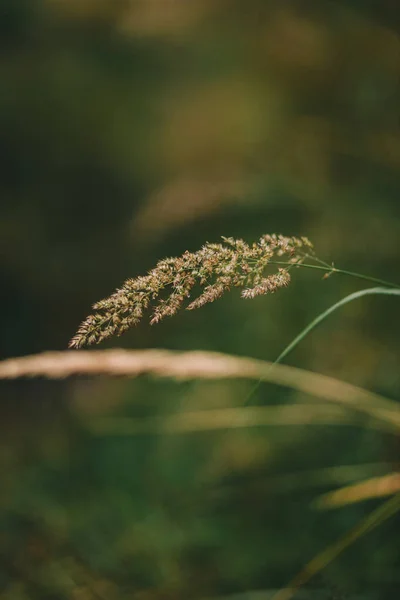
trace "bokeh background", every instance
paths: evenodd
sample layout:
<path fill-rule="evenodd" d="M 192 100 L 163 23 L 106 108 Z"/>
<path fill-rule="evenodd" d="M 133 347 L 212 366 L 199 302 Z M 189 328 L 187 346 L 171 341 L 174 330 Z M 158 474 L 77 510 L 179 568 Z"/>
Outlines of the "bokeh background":
<path fill-rule="evenodd" d="M 265 232 L 309 236 L 321 258 L 340 267 L 399 282 L 400 100 L 400 12 L 397 0 L 0 0 L 0 178 L 1 358 L 53 349 L 64 349 L 93 302 L 109 294 L 127 278 L 147 272 L 161 257 L 177 255 L 225 235 L 253 241 Z M 352 466 L 356 479 L 389 471 L 399 460 L 399 438 L 360 427 L 318 426 L 259 428 L 177 435 L 94 435 L 89 424 L 98 417 L 155 417 L 188 410 L 241 406 L 251 386 L 243 383 L 178 383 L 143 379 L 132 381 L 83 378 L 66 382 L 29 381 L 1 384 L 0 594 L 5 600 L 255 598 L 254 591 L 282 587 L 306 562 L 378 505 L 374 500 L 328 512 L 316 511 L 311 501 L 319 494 L 344 483 L 339 466 Z M 102 347 L 204 349 L 273 360 L 310 320 L 334 302 L 365 285 L 342 275 L 323 280 L 317 273 L 298 270 L 289 289 L 245 303 L 235 291 L 215 303 L 151 327 L 147 323 Z M 398 309 L 395 297 L 368 297 L 347 306 L 316 330 L 288 358 L 286 362 L 336 377 L 398 399 L 400 390 Z M 400 588 L 399 516 L 395 517 L 349 549 L 309 585 L 327 592 L 322 598 L 394 598 Z M 264 385 L 257 391 L 258 402 L 275 404 L 305 400 L 287 390 Z"/>

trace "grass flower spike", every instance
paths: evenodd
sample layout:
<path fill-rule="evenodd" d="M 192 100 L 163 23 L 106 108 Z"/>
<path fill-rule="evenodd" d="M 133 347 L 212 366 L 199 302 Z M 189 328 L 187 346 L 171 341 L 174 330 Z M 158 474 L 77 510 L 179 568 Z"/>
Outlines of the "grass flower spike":
<path fill-rule="evenodd" d="M 86 318 L 71 341 L 69 347 L 76 348 L 100 342 L 114 335 L 120 335 L 136 325 L 155 301 L 150 323 L 155 324 L 167 317 L 175 315 L 184 304 L 187 310 L 196 309 L 219 298 L 233 287 L 242 287 L 242 298 L 250 299 L 262 294 L 273 293 L 279 288 L 287 286 L 290 280 L 289 266 L 299 264 L 312 246 L 307 238 L 288 237 L 274 234 L 262 236 L 257 243 L 250 245 L 240 239 L 228 238 L 223 237 L 220 244 L 206 243 L 201 249 L 194 253 L 187 251 L 180 257 L 163 259 L 147 275 L 128 280 L 109 297 L 94 304 L 94 313 Z M 278 259 L 285 256 L 288 265 L 274 272 L 266 275 L 265 271 L 272 259 Z M 199 296 L 186 304 L 193 292 L 199 287 L 204 289 Z"/>

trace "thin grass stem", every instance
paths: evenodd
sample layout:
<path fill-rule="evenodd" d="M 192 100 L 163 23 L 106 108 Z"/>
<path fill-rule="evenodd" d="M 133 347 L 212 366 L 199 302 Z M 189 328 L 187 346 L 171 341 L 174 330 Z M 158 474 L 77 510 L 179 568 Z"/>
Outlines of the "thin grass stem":
<path fill-rule="evenodd" d="M 334 304 L 310 322 L 290 344 L 283 350 L 275 361 L 275 363 L 281 362 L 313 329 L 337 309 L 352 301 L 367 295 L 400 295 L 400 290 L 381 288 L 375 287 L 377 288 L 368 288 L 351 294 Z"/>
<path fill-rule="evenodd" d="M 301 587 L 322 570 L 352 544 L 364 535 L 368 533 L 385 521 L 396 514 L 400 509 L 400 494 L 397 494 L 368 515 L 343 536 L 320 553 L 305 566 L 294 578 L 287 587 L 277 593 L 272 600 L 290 600 Z"/>
<path fill-rule="evenodd" d="M 368 288 L 351 294 L 334 304 L 310 322 L 289 344 L 280 354 L 274 362 L 274 364 L 280 363 L 305 337 L 318 325 L 337 309 L 354 300 L 367 295 L 400 295 L 400 290 L 375 287 L 377 288 Z M 253 395 L 262 383 L 263 379 L 260 379 L 252 388 L 245 400 L 244 404 L 247 405 Z"/>
<path fill-rule="evenodd" d="M 400 289 L 400 285 L 395 283 L 358 273 L 342 269 L 337 268 L 332 266 L 314 265 L 307 263 L 298 263 L 293 266 L 300 268 L 306 268 L 320 270 L 334 274 L 335 273 L 342 274 L 350 276 L 367 281 L 390 287 L 391 288 Z M 277 261 L 271 260 L 269 264 L 282 265 L 288 266 L 294 264 L 287 261 Z"/>

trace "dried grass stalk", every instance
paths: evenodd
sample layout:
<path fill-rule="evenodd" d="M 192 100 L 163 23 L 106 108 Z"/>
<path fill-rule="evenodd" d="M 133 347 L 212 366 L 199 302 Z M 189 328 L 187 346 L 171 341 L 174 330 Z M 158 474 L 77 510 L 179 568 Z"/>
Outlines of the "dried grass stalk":
<path fill-rule="evenodd" d="M 367 500 L 373 498 L 377 498 L 392 495 L 400 492 L 400 472 L 396 472 L 385 475 L 371 478 L 353 485 L 347 486 L 320 496 L 315 503 L 316 507 L 324 509 L 331 508 L 335 508 Z"/>
<path fill-rule="evenodd" d="M 292 367 L 244 357 L 239 357 L 213 352 L 192 351 L 184 353 L 166 350 L 130 350 L 115 349 L 102 351 L 73 351 L 51 352 L 19 358 L 6 360 L 0 363 L 0 379 L 24 377 L 45 376 L 51 378 L 61 378 L 73 375 L 109 375 L 134 377 L 145 374 L 179 380 L 236 378 L 266 381 L 294 389 L 331 402 L 335 402 L 383 421 L 395 430 L 400 428 L 400 413 L 398 404 L 379 395 L 333 378 Z"/>

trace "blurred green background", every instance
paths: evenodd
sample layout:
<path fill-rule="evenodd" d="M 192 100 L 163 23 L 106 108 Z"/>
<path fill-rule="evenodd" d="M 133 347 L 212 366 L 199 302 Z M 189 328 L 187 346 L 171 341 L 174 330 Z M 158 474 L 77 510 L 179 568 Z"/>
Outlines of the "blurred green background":
<path fill-rule="evenodd" d="M 0 178 L 1 358 L 63 348 L 93 304 L 127 279 L 146 272 L 162 257 L 177 255 L 225 235 L 254 240 L 264 233 L 309 236 L 321 258 L 340 267 L 399 282 L 400 98 L 400 11 L 396 0 L 281 0 L 0 0 Z M 326 513 L 312 508 L 314 497 L 343 483 L 334 467 L 354 464 L 359 478 L 387 472 L 399 461 L 399 438 L 359 427 L 311 426 L 262 428 L 177 435 L 97 436 L 89 431 L 93 418 L 161 416 L 181 411 L 241 406 L 251 386 L 240 382 L 178 384 L 140 379 L 135 381 L 82 379 L 65 382 L 30 381 L 1 384 L 0 598 L 7 600 L 79 600 L 253 598 L 249 591 L 282 587 L 307 561 L 379 504 L 374 500 Z M 338 276 L 322 281 L 318 274 L 298 270 L 288 289 L 247 303 L 234 291 L 216 303 L 150 327 L 147 323 L 103 347 L 194 349 L 214 350 L 273 360 L 312 318 L 345 295 L 363 287 L 362 281 Z M 355 383 L 398 400 L 400 388 L 397 298 L 367 297 L 345 307 L 300 344 L 286 362 Z M 309 585 L 327 592 L 319 598 L 394 598 L 400 587 L 399 516 L 359 541 Z M 263 385 L 256 400 L 268 404 L 305 401 L 291 391 Z M 332 482 L 315 474 L 312 486 L 307 471 L 332 467 Z"/>

